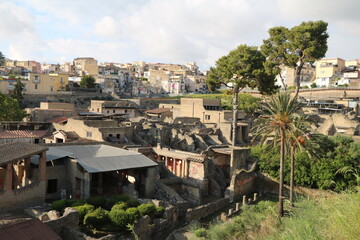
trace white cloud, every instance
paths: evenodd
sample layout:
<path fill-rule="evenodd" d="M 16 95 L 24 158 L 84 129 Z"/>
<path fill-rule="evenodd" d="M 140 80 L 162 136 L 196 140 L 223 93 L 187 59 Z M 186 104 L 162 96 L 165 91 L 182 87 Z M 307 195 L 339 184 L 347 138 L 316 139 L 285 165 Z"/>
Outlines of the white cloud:
<path fill-rule="evenodd" d="M 7 57 L 22 59 L 26 58 L 40 61 L 47 60 L 59 61 L 66 58 L 69 62 L 73 57 L 92 56 L 103 60 L 125 62 L 136 60 L 162 61 L 180 63 L 195 61 L 205 68 L 214 64 L 215 60 L 241 44 L 256 45 L 262 45 L 262 39 L 268 38 L 267 31 L 270 27 L 282 25 L 289 27 L 297 25 L 303 21 L 323 19 L 329 23 L 329 51 L 328 56 L 337 56 L 345 58 L 356 58 L 360 49 L 357 45 L 360 34 L 358 26 L 360 19 L 360 14 L 357 13 L 360 8 L 360 0 L 344 0 L 340 2 L 320 0 L 206 0 L 134 0 L 130 1 L 122 0 L 87 0 L 29 0 L 25 1 L 17 0 L 0 0 L 0 47 Z"/>
<path fill-rule="evenodd" d="M 117 24 L 114 18 L 110 16 L 106 16 L 94 24 L 94 33 L 102 37 L 109 37 L 114 38 L 118 36 L 119 36 L 120 32 Z"/>
<path fill-rule="evenodd" d="M 68 59 L 72 59 L 78 57 L 93 57 L 99 60 L 103 61 L 108 60 L 106 61 L 125 60 L 123 56 L 129 56 L 128 47 L 127 43 L 119 42 L 109 42 L 107 41 L 103 42 L 99 42 L 83 40 L 65 39 L 61 38 L 48 41 L 49 52 L 50 51 L 61 56 L 69 56 Z"/>
<path fill-rule="evenodd" d="M 24 33 L 34 32 L 35 30 L 34 23 L 32 19 L 32 15 L 25 9 L 9 2 L 4 2 L 0 4 L 0 32 L 2 37 L 14 37 L 20 35 Z"/>

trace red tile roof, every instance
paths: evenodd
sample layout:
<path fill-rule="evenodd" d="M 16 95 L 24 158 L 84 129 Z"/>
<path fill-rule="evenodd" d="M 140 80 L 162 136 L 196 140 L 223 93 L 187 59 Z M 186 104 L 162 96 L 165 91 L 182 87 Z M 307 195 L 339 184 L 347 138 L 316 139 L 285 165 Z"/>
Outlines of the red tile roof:
<path fill-rule="evenodd" d="M 68 118 L 66 117 L 57 117 L 50 119 L 49 122 L 54 123 L 62 123 L 68 121 Z"/>
<path fill-rule="evenodd" d="M 57 240 L 61 240 L 61 238 L 46 225 L 38 219 L 31 219 L 31 220 L 10 224 L 0 228 L 0 239 L 5 240 Z"/>
<path fill-rule="evenodd" d="M 19 138 L 40 138 L 44 137 L 47 133 L 47 131 L 45 130 L 12 130 L 8 131 L 6 130 L 4 131 L 0 131 L 0 139 Z"/>

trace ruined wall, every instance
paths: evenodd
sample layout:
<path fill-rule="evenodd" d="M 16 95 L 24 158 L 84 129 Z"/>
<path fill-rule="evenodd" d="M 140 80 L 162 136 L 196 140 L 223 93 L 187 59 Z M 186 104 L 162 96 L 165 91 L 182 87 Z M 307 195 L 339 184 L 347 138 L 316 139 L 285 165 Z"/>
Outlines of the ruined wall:
<path fill-rule="evenodd" d="M 20 188 L 10 191 L 0 191 L 0 210 L 5 210 L 14 209 L 28 205 L 35 204 L 42 204 L 45 200 L 46 184 L 45 180 L 40 182 L 34 182 L 24 187 Z"/>
<path fill-rule="evenodd" d="M 230 176 L 233 175 L 234 172 L 241 169 L 246 169 L 247 167 L 247 163 L 250 156 L 251 151 L 250 148 L 233 148 L 231 153 L 230 164 Z"/>
<path fill-rule="evenodd" d="M 255 191 L 255 180 L 256 176 L 257 176 L 255 171 L 256 167 L 256 162 L 248 172 L 244 169 L 238 170 L 234 172 L 231 179 L 230 186 L 226 189 L 225 196 L 229 197 L 231 201 L 234 201 L 239 199 L 244 195 Z"/>
<path fill-rule="evenodd" d="M 229 198 L 224 198 L 210 203 L 191 209 L 191 208 L 187 210 L 186 217 L 186 221 L 189 222 L 203 218 L 223 208 L 229 204 Z"/>

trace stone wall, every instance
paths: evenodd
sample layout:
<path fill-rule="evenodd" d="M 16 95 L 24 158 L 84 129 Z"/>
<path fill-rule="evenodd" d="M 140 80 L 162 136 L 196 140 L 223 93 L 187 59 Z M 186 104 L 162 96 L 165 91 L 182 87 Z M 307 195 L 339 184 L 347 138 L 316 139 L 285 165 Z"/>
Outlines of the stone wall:
<path fill-rule="evenodd" d="M 231 201 L 239 200 L 241 196 L 255 191 L 255 182 L 256 174 L 255 170 L 256 166 L 256 162 L 248 172 L 244 169 L 238 170 L 233 174 L 231 179 L 230 186 L 226 189 L 225 196 L 229 197 Z"/>
<path fill-rule="evenodd" d="M 186 217 L 186 221 L 189 222 L 190 222 L 194 220 L 198 220 L 202 218 L 206 217 L 211 214 L 222 209 L 223 208 L 230 203 L 229 198 L 224 198 L 210 203 L 191 209 L 191 208 L 187 210 Z"/>
<path fill-rule="evenodd" d="M 34 182 L 29 185 L 14 190 L 8 191 L 0 191 L 0 210 L 7 210 L 19 208 L 27 205 L 38 204 L 42 204 L 45 200 L 46 184 L 45 180 L 40 182 Z"/>
<path fill-rule="evenodd" d="M 230 176 L 231 176 L 237 171 L 243 169 L 247 169 L 248 161 L 248 160 L 250 157 L 250 152 L 251 154 L 250 148 L 233 148 L 231 153 L 230 164 Z"/>

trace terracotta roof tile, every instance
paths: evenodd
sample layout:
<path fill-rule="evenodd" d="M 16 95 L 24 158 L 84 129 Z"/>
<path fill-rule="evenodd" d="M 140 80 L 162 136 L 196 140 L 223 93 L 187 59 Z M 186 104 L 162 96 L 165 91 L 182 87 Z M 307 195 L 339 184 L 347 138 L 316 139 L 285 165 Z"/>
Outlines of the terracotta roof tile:
<path fill-rule="evenodd" d="M 50 119 L 49 122 L 56 123 L 62 123 L 68 121 L 68 118 L 66 117 L 57 117 Z"/>
<path fill-rule="evenodd" d="M 61 240 L 61 238 L 46 225 L 38 219 L 31 219 L 31 220 L 10 224 L 0 228 L 0 239 L 7 240 L 30 240 L 34 239 L 39 240 Z"/>
<path fill-rule="evenodd" d="M 47 133 L 47 131 L 45 130 L 13 130 L 7 131 L 7 130 L 5 131 L 0 131 L 0 139 L 17 138 L 40 138 L 44 137 Z"/>
<path fill-rule="evenodd" d="M 0 145 L 0 164 L 5 164 L 13 161 L 18 160 L 38 154 L 47 150 L 48 150 L 48 148 L 37 144 L 34 144 L 22 142 L 13 142 L 9 143 Z"/>

